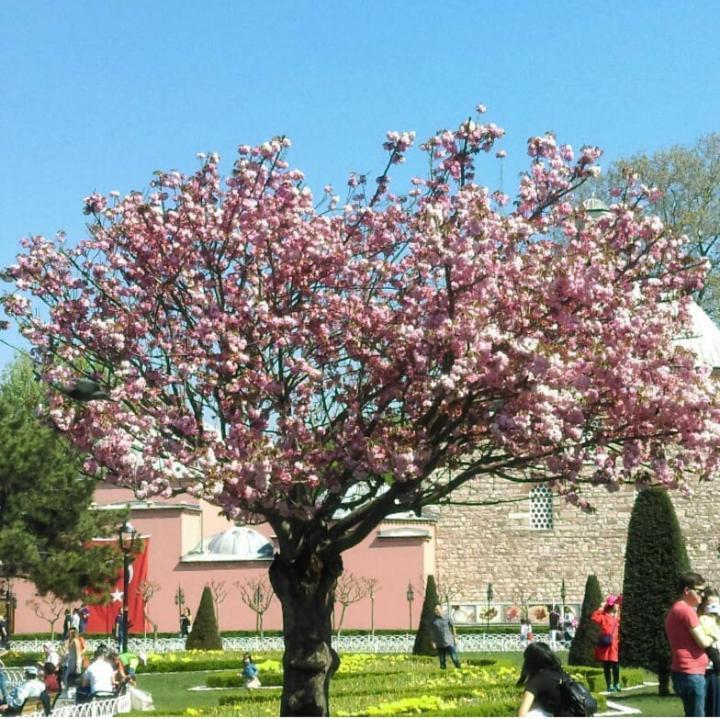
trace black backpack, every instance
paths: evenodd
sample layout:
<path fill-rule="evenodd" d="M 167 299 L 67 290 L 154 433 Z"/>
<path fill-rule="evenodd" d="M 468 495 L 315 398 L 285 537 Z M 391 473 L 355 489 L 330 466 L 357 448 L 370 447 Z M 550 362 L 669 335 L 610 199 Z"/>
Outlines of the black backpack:
<path fill-rule="evenodd" d="M 581 717 L 590 717 L 594 715 L 598 707 L 597 701 L 586 686 L 563 673 L 559 685 L 562 702 L 560 716 Z"/>

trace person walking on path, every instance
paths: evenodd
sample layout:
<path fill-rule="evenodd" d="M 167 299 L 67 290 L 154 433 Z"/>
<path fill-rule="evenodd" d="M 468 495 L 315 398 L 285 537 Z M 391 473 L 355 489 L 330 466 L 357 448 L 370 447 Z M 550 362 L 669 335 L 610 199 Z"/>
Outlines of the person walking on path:
<path fill-rule="evenodd" d="M 460 669 L 460 664 L 456 647 L 456 637 L 454 625 L 449 617 L 444 616 L 442 607 L 439 605 L 435 607 L 435 616 L 432 621 L 433 643 L 438 653 L 440 668 L 446 670 L 446 658 L 449 655 L 455 667 Z"/>
<path fill-rule="evenodd" d="M 674 691 L 682 699 L 685 717 L 705 717 L 706 672 L 709 655 L 714 664 L 720 662 L 720 654 L 712 646 L 712 639 L 703 630 L 696 610 L 700 604 L 705 587 L 705 582 L 702 576 L 694 572 L 685 572 L 678 577 L 676 588 L 678 599 L 672 606 L 665 618 L 665 629 L 671 652 L 671 678 Z"/>
<path fill-rule="evenodd" d="M 261 687 L 261 683 L 259 679 L 259 669 L 249 653 L 243 655 L 243 667 L 241 673 L 244 683 L 245 689 L 256 689 Z"/>
<path fill-rule="evenodd" d="M 620 598 L 610 594 L 606 599 L 605 604 L 591 614 L 591 620 L 600 628 L 600 634 L 595 650 L 595 658 L 602 663 L 606 685 L 608 692 L 620 692 L 619 673 L 619 641 L 620 619 Z"/>

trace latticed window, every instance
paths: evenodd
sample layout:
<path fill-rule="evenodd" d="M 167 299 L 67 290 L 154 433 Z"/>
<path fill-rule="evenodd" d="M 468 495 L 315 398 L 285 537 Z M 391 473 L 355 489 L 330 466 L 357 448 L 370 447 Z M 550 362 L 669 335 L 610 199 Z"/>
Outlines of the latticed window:
<path fill-rule="evenodd" d="M 540 485 L 531 490 L 530 495 L 530 528 L 533 530 L 553 530 L 553 496 L 551 491 L 544 485 Z"/>

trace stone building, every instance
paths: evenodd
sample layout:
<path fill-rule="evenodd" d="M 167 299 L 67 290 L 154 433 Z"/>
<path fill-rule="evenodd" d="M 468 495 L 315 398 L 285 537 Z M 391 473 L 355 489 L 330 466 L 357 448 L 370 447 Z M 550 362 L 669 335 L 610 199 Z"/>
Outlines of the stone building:
<path fill-rule="evenodd" d="M 603 488 L 585 486 L 584 493 L 598 511 L 588 515 L 550 493 L 546 488 L 512 483 L 499 478 L 483 481 L 474 491 L 473 500 L 503 500 L 507 503 L 481 507 L 452 506 L 440 509 L 436 527 L 436 566 L 440 580 L 452 588 L 453 602 L 465 607 L 465 616 L 472 618 L 474 604 L 478 613 L 488 605 L 487 586 L 492 583 L 493 601 L 505 605 L 519 602 L 521 598 L 535 604 L 559 602 L 561 585 L 564 579 L 567 603 L 581 604 L 586 577 L 595 573 L 604 592 L 620 592 L 622 587 L 627 529 L 636 491 L 631 485 L 611 494 Z M 720 586 L 720 565 L 718 525 L 720 521 L 720 481 L 693 483 L 693 496 L 686 498 L 677 493 L 671 495 L 685 538 L 692 566 L 716 586 Z M 699 306 L 693 305 L 691 309 L 694 326 L 691 336 L 678 341 L 695 352 L 700 362 L 718 372 L 720 368 L 720 331 Z"/>

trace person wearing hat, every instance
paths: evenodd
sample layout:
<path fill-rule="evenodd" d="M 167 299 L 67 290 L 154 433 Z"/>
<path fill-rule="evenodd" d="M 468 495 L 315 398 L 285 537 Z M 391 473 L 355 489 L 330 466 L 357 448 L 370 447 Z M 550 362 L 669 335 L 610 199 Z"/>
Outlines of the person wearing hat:
<path fill-rule="evenodd" d="M 39 698 L 45 689 L 45 684 L 39 677 L 39 669 L 35 666 L 26 666 L 24 669 L 24 681 L 17 685 L 10 691 L 7 704 L 0 706 L 0 712 L 7 716 L 11 715 L 15 715 L 19 713 L 26 699 L 33 698 Z"/>
<path fill-rule="evenodd" d="M 720 646 L 720 592 L 716 589 L 708 587 L 703 594 L 698 610 L 698 614 L 700 618 L 700 625 L 707 636 L 712 639 L 716 647 Z M 713 661 L 709 659 L 705 677 L 706 682 L 705 693 L 705 717 L 718 716 L 720 711 L 720 681 L 718 677 L 720 666 L 716 666 Z"/>
<path fill-rule="evenodd" d="M 608 692 L 620 692 L 619 673 L 619 637 L 620 619 L 619 615 L 620 605 L 619 596 L 609 595 L 603 605 L 596 610 L 591 616 L 591 620 L 599 627 L 599 637 L 595 649 L 595 658 L 602 663 Z"/>

